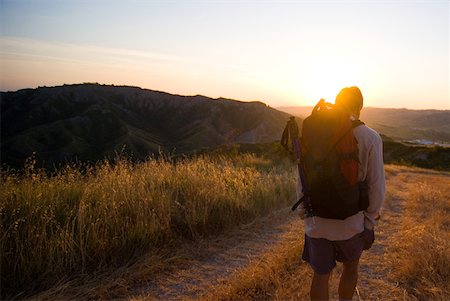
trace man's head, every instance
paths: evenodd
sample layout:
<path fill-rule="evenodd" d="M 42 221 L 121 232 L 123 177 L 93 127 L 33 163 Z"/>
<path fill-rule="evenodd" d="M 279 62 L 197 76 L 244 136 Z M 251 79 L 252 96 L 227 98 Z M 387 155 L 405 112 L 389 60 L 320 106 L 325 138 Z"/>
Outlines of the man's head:
<path fill-rule="evenodd" d="M 348 112 L 356 117 L 359 117 L 359 114 L 363 106 L 363 97 L 361 92 L 359 88 L 355 86 L 351 87 L 347 87 L 342 89 L 336 97 L 335 103 L 337 106 L 342 108 Z"/>

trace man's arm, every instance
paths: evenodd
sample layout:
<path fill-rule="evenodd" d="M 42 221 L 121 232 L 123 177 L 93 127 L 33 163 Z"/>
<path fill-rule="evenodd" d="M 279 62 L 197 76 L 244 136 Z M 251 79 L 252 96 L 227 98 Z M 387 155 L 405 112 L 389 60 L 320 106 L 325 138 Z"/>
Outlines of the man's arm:
<path fill-rule="evenodd" d="M 381 138 L 378 134 L 370 149 L 368 159 L 368 167 L 366 180 L 367 180 L 369 191 L 369 207 L 364 211 L 365 219 L 365 228 L 372 230 L 376 224 L 379 218 L 384 199 L 386 189 L 383 156 L 383 147 Z"/>

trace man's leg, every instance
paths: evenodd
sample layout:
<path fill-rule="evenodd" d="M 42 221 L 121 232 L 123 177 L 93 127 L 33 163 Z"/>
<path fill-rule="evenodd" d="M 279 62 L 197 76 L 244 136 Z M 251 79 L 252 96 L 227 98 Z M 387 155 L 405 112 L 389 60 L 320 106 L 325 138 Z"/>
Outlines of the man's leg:
<path fill-rule="evenodd" d="M 325 274 L 319 274 L 315 272 L 314 273 L 311 286 L 310 295 L 311 300 L 328 300 L 329 298 L 329 293 L 328 284 L 330 276 L 331 273 Z"/>
<path fill-rule="evenodd" d="M 356 287 L 358 276 L 358 268 L 359 258 L 358 260 L 352 261 L 343 262 L 343 270 L 342 274 L 340 278 L 339 289 L 339 298 L 344 299 L 351 300 L 353 296 Z"/>

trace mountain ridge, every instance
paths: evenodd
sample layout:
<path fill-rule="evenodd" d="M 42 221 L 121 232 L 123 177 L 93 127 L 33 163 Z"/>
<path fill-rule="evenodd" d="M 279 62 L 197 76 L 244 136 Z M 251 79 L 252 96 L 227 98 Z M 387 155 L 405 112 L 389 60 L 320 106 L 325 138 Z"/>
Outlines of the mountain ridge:
<path fill-rule="evenodd" d="M 232 149 L 226 146 L 235 145 L 239 150 L 263 153 L 277 151 L 269 143 L 278 142 L 289 116 L 306 116 L 310 114 L 312 107 L 302 107 L 304 114 L 298 114 L 298 107 L 282 112 L 278 110 L 258 101 L 248 102 L 223 98 L 210 98 L 201 95 L 185 96 L 150 90 L 138 87 L 91 84 L 86 83 L 33 89 L 24 89 L 12 92 L 1 92 L 1 164 L 15 168 L 22 168 L 26 159 L 33 155 L 40 166 L 51 167 L 75 161 L 88 162 L 114 158 L 119 152 L 135 160 L 145 160 L 149 155 L 168 154 L 177 156 Z M 430 114 L 406 109 L 363 108 L 361 119 L 380 133 L 385 143 L 385 158 L 387 162 L 397 162 L 430 168 L 438 167 L 448 169 L 448 148 L 414 147 L 424 141 L 413 142 L 416 138 L 445 141 L 450 141 L 450 111 L 424 110 Z M 298 118 L 298 123 L 301 128 L 302 119 Z M 436 113 L 442 114 L 436 119 Z"/>
<path fill-rule="evenodd" d="M 181 153 L 233 143 L 261 143 L 272 142 L 279 139 L 289 115 L 274 109 L 259 101 L 247 102 L 223 98 L 214 99 L 199 95 L 193 96 L 184 96 L 134 87 L 91 84 L 76 84 L 51 87 L 43 87 L 35 89 L 24 89 L 13 92 L 1 92 L 1 109 L 2 119 L 1 144 L 2 162 L 15 166 L 22 165 L 25 158 L 34 152 L 42 160 L 54 163 L 62 163 L 76 158 L 85 161 L 93 161 L 112 156 L 123 149 L 124 145 L 137 159 L 143 159 L 152 153 L 165 152 Z"/>

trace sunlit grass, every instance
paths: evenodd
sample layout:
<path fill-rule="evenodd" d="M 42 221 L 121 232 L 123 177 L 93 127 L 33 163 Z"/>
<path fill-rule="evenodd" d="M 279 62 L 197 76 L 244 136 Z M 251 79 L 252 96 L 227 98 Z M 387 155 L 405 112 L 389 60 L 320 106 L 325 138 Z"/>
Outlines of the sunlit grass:
<path fill-rule="evenodd" d="M 273 209 L 290 203 L 295 187 L 294 169 L 290 165 L 270 167 L 270 161 L 251 155 L 244 155 L 232 160 L 224 156 L 204 157 L 182 160 L 175 163 L 162 159 L 151 159 L 143 163 L 134 164 L 120 157 L 114 164 L 103 162 L 89 168 L 67 167 L 49 177 L 44 171 L 34 169 L 33 163 L 29 162 L 25 175 L 18 176 L 11 172 L 2 172 L 2 189 L 0 193 L 0 224 L 2 236 L 0 246 L 2 296 L 11 295 L 24 290 L 29 292 L 44 289 L 55 284 L 58 280 L 82 273 L 87 273 L 112 265 L 119 265 L 146 251 L 165 246 L 170 242 L 218 234 L 240 223 L 247 222 Z"/>
<path fill-rule="evenodd" d="M 383 296 L 382 300 L 450 300 L 450 273 L 448 268 L 450 264 L 450 223 L 447 218 L 450 211 L 450 180 L 449 175 L 429 170 L 388 164 L 385 168 L 388 181 L 388 194 L 396 194 L 399 187 L 405 187 L 409 189 L 400 195 L 400 199 L 391 200 L 392 204 L 386 204 L 390 209 L 384 210 L 399 210 L 402 216 L 394 223 L 399 226 L 400 230 L 392 228 L 382 219 L 379 227 L 383 227 L 391 234 L 385 255 L 386 260 L 377 262 L 378 267 L 365 275 L 365 282 L 359 282 L 366 292 L 371 290 L 371 296 Z M 213 288 L 210 292 L 198 300 L 307 300 L 312 270 L 300 258 L 301 250 L 303 246 L 303 236 L 295 231 L 293 237 L 264 254 L 261 258 L 240 271 L 224 284 Z M 397 291 L 384 294 L 381 290 L 390 289 L 383 281 L 397 283 L 399 287 Z M 382 282 L 371 273 L 383 274 L 382 270 L 391 271 Z M 335 275 L 334 288 L 337 292 L 338 279 Z M 379 247 L 382 242 L 377 240 L 374 247 Z M 371 253 L 367 260 L 376 260 Z M 341 272 L 337 267 L 337 276 Z M 397 208 L 403 204 L 405 208 Z M 395 211 L 388 214 L 396 215 Z M 363 293 L 363 299 L 368 300 Z M 288 242 L 294 242 L 291 246 Z M 400 294 L 404 289 L 404 295 Z"/>
<path fill-rule="evenodd" d="M 448 300 L 450 296 L 450 224 L 448 218 L 450 211 L 450 191 L 449 178 L 432 173 L 426 178 L 421 179 L 420 175 L 416 174 L 416 177 L 407 194 L 407 199 L 405 203 L 405 208 L 400 220 L 401 228 L 392 239 L 394 243 L 389 249 L 386 256 L 392 271 L 392 278 L 400 282 L 409 293 L 420 300 Z"/>

